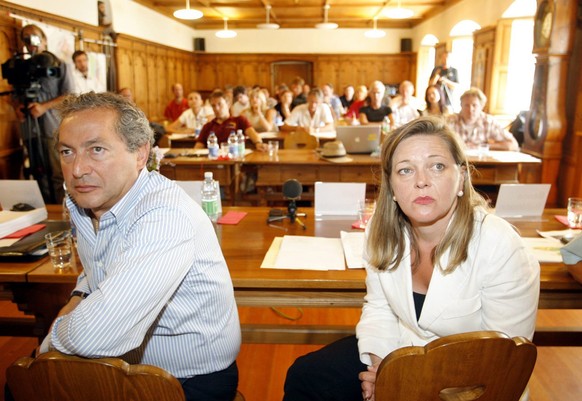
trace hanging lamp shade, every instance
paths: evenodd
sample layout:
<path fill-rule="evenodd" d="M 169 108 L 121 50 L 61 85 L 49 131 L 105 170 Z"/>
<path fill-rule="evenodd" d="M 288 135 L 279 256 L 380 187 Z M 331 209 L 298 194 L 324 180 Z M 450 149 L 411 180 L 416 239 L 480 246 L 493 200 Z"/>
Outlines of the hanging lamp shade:
<path fill-rule="evenodd" d="M 323 7 L 324 13 L 324 21 L 321 23 L 316 24 L 315 27 L 317 29 L 328 30 L 332 30 L 338 28 L 338 23 L 328 22 L 328 10 L 330 9 L 330 5 L 326 3 Z"/>
<path fill-rule="evenodd" d="M 266 21 L 265 23 L 257 24 L 257 28 L 259 29 L 268 30 L 275 30 L 280 28 L 279 24 L 274 23 L 270 23 L 270 14 L 271 6 L 272 5 L 269 4 L 265 5 L 266 13 Z"/>
<path fill-rule="evenodd" d="M 203 14 L 200 10 L 190 8 L 190 1 L 186 0 L 186 8 L 177 10 L 173 13 L 174 17 L 179 18 L 177 19 L 191 20 L 195 20 L 200 18 L 204 15 Z"/>
<path fill-rule="evenodd" d="M 386 32 L 382 30 L 377 29 L 377 17 L 374 17 L 373 22 L 373 29 L 365 32 L 364 35 L 369 38 L 380 38 L 385 36 Z"/>
<path fill-rule="evenodd" d="M 398 3 L 396 8 L 388 8 L 384 13 L 385 16 L 392 19 L 404 19 L 412 17 L 414 15 L 414 11 L 410 9 L 402 8 L 401 5 L 401 0 L 398 0 Z"/>
<path fill-rule="evenodd" d="M 216 32 L 215 35 L 220 38 L 233 38 L 237 36 L 237 34 L 235 31 L 231 30 L 228 29 L 228 18 L 224 17 L 224 29 Z"/>

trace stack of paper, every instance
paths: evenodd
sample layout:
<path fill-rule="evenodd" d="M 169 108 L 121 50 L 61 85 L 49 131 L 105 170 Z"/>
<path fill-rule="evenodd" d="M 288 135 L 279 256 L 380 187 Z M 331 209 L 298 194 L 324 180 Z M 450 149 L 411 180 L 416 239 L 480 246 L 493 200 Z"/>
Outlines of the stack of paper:
<path fill-rule="evenodd" d="M 17 231 L 47 219 L 47 211 L 44 207 L 26 212 L 0 211 L 0 238 L 2 238 Z"/>
<path fill-rule="evenodd" d="M 364 232 L 341 232 L 341 238 L 332 238 L 301 236 L 289 236 L 275 238 L 260 267 L 265 268 L 305 270 L 344 270 L 347 262 L 348 268 L 364 268 L 362 256 L 364 245 Z"/>

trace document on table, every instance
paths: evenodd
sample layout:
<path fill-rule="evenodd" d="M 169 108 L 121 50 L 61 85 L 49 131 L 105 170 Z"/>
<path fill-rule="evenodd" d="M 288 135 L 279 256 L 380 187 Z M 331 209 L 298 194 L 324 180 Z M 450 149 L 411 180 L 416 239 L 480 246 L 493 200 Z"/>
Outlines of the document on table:
<path fill-rule="evenodd" d="M 263 261 L 262 268 L 288 269 L 301 270 L 345 270 L 344 255 L 340 238 L 331 238 L 300 236 L 285 236 L 282 238 L 276 238 Z"/>
<path fill-rule="evenodd" d="M 562 257 L 560 252 L 560 248 L 564 245 L 560 241 L 554 238 L 538 238 L 524 237 L 523 239 L 527 247 L 534 257 L 540 262 L 562 262 Z"/>
<path fill-rule="evenodd" d="M 364 268 L 364 264 L 363 255 L 365 240 L 365 232 L 351 232 L 341 231 L 340 235 L 347 265 L 348 269 L 359 268 Z"/>

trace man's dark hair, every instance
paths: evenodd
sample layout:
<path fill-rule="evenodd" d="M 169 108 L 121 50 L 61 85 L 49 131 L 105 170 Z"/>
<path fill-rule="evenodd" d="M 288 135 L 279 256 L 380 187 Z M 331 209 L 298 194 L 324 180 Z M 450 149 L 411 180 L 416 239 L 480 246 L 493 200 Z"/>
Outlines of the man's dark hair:
<path fill-rule="evenodd" d="M 86 52 L 85 52 L 81 50 L 77 50 L 73 53 L 72 58 L 72 60 L 75 61 L 77 57 L 83 55 L 87 56 Z"/>
<path fill-rule="evenodd" d="M 233 98 L 236 99 L 239 94 L 246 94 L 247 91 L 245 86 L 236 86 L 233 90 Z"/>

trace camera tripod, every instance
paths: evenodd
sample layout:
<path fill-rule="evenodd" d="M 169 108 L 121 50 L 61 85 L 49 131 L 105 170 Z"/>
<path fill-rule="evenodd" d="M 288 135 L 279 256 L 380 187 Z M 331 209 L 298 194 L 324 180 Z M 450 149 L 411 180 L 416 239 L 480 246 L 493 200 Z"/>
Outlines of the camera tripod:
<path fill-rule="evenodd" d="M 297 213 L 297 208 L 295 199 L 290 199 L 287 209 L 287 214 L 285 215 L 283 211 L 279 209 L 271 209 L 269 212 L 269 216 L 266 223 L 271 223 L 276 221 L 280 221 L 285 219 L 289 219 L 292 224 L 296 223 L 300 225 L 305 231 L 307 226 L 297 217 L 304 217 L 307 215 L 304 213 Z"/>

